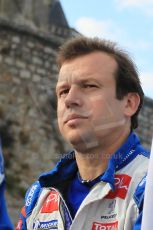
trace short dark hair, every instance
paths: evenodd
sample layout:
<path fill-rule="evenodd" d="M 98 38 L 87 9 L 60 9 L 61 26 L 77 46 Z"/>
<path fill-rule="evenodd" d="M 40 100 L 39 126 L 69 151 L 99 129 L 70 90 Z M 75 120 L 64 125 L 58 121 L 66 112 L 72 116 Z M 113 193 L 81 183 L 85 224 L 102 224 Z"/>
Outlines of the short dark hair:
<path fill-rule="evenodd" d="M 137 68 L 133 61 L 126 52 L 118 47 L 117 44 L 111 41 L 103 39 L 96 38 L 90 38 L 82 36 L 79 37 L 70 39 L 59 48 L 59 50 L 57 58 L 57 63 L 59 67 L 60 68 L 65 61 L 68 61 L 87 54 L 98 51 L 107 53 L 108 55 L 112 56 L 117 63 L 118 67 L 115 73 L 116 85 L 116 97 L 120 100 L 130 92 L 134 92 L 138 94 L 140 98 L 140 103 L 138 108 L 136 112 L 131 118 L 131 129 L 134 129 L 138 127 L 138 115 L 143 103 L 144 98 L 144 94 L 141 85 L 140 80 L 138 74 Z"/>

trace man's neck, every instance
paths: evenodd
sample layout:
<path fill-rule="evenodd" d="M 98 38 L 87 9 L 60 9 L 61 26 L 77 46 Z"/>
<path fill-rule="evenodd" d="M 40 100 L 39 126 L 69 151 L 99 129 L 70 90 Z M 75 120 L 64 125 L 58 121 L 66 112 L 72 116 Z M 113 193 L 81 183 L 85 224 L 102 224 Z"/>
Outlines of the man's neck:
<path fill-rule="evenodd" d="M 76 154 L 76 159 L 78 167 L 79 172 L 83 180 L 92 180 L 94 179 L 103 173 L 104 173 L 107 168 L 108 164 L 109 161 L 114 152 L 124 143 L 127 138 L 129 134 L 129 132 L 127 133 L 121 133 L 121 135 L 115 140 L 110 142 L 109 145 L 100 145 L 97 147 L 93 149 L 88 149 L 88 153 L 87 151 L 83 152 L 76 151 L 75 156 Z"/>

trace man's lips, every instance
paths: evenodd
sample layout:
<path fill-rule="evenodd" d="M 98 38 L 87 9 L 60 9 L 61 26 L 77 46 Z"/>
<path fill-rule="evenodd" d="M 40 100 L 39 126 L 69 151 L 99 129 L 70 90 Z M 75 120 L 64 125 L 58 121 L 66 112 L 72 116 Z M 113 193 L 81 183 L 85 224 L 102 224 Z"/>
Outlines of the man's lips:
<path fill-rule="evenodd" d="M 72 115 L 68 115 L 64 122 L 65 123 L 66 123 L 73 120 L 78 119 L 87 119 L 87 117 L 80 115 L 74 114 L 70 114 Z"/>

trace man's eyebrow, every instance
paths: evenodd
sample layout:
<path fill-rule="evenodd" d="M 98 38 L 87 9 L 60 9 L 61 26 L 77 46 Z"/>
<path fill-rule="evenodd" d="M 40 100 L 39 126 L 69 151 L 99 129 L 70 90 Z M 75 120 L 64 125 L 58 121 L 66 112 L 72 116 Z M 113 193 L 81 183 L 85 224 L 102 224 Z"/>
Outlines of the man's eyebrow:
<path fill-rule="evenodd" d="M 68 83 L 64 81 L 59 81 L 61 82 L 57 82 L 56 87 L 57 88 L 67 85 L 68 85 Z"/>
<path fill-rule="evenodd" d="M 93 82 L 97 82 L 97 80 L 91 77 L 87 79 L 82 78 L 78 79 L 76 78 L 74 83 L 72 84 L 84 84 L 92 81 Z M 65 81 L 61 81 L 57 82 L 56 87 L 56 91 L 58 89 L 69 85 L 69 83 Z"/>
<path fill-rule="evenodd" d="M 94 83 L 99 82 L 97 80 L 91 77 L 92 78 L 84 79 L 80 79 L 77 81 L 76 79 L 76 84 L 84 84 L 92 82 L 96 82 Z"/>
<path fill-rule="evenodd" d="M 87 79 L 81 79 L 78 81 L 85 83 L 91 81 L 96 81 L 96 79 L 95 79 L 91 77 Z"/>
<path fill-rule="evenodd" d="M 57 82 L 55 89 L 55 93 L 56 92 L 61 88 L 65 88 L 64 87 L 68 86 L 68 83 L 67 83 L 63 81 L 64 82 Z"/>

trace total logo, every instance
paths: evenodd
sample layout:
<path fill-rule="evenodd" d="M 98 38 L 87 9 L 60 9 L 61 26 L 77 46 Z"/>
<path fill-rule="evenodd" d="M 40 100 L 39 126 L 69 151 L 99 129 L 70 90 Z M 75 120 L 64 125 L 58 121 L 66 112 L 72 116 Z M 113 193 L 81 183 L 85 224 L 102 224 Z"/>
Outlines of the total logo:
<path fill-rule="evenodd" d="M 92 230 L 118 230 L 118 221 L 110 223 L 102 223 L 94 222 L 92 228 Z"/>

